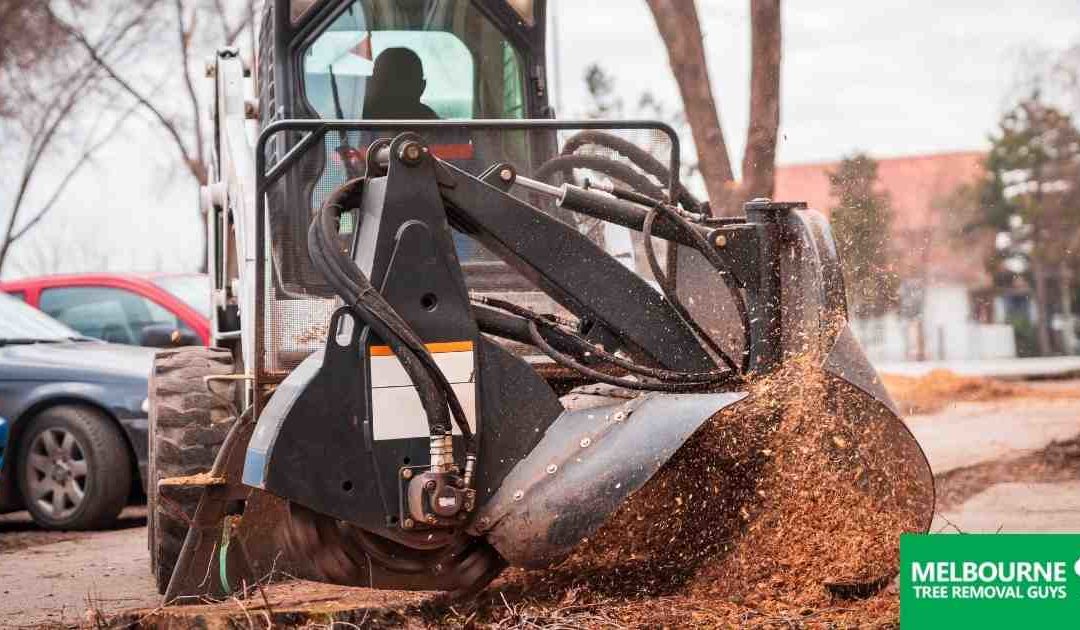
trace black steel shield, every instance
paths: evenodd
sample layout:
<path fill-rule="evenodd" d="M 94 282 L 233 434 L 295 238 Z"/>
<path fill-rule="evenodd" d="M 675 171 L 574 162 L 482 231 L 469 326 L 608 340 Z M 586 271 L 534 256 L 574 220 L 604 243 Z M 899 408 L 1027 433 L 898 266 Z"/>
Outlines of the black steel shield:
<path fill-rule="evenodd" d="M 747 396 L 743 392 L 729 393 L 672 395 L 648 394 L 626 402 L 564 412 L 552 423 L 535 449 L 514 467 L 492 499 L 482 507 L 473 523 L 473 534 L 487 535 L 487 539 L 511 565 L 538 568 L 552 565 L 566 558 L 581 541 L 591 535 L 630 495 L 642 487 L 711 416 Z"/>

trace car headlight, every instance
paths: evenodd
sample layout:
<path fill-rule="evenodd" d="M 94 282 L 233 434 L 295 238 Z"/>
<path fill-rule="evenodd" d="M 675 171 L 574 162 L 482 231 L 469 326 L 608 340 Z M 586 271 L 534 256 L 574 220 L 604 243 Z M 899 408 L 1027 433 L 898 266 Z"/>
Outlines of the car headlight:
<path fill-rule="evenodd" d="M 148 415 L 150 407 L 149 400 L 150 399 L 146 398 L 142 402 L 140 408 L 143 413 Z"/>

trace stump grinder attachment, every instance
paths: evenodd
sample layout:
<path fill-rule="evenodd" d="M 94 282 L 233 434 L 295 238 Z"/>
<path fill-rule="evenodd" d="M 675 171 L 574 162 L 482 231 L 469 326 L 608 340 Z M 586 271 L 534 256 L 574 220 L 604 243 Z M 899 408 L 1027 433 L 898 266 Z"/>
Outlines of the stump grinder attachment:
<path fill-rule="evenodd" d="M 847 325 L 841 272 L 829 228 L 821 216 L 797 204 L 756 201 L 746 204 L 746 218 L 712 219 L 613 185 L 605 192 L 565 183 L 555 187 L 520 175 L 512 164 L 496 163 L 476 177 L 435 155 L 420 129 L 376 142 L 367 153 L 366 175 L 347 181 L 328 196 L 311 223 L 307 245 L 313 263 L 340 302 L 327 324 L 323 348 L 307 357 L 279 383 L 261 408 L 240 418 L 223 447 L 194 519 L 168 592 L 169 597 L 234 589 L 280 568 L 291 575 L 378 588 L 471 591 L 483 586 L 505 566 L 546 567 L 559 563 L 655 474 L 702 424 L 745 397 L 747 380 L 779 370 L 788 360 L 811 358 L 841 396 L 860 399 L 849 433 L 851 455 L 836 464 L 857 471 L 882 467 L 859 482 L 866 493 L 905 494 L 901 502 L 920 516 L 915 530 L 927 527 L 933 499 L 928 465 Z M 552 199 L 561 210 L 597 218 L 670 244 L 678 264 L 697 266 L 691 283 L 672 291 L 651 244 L 647 252 L 659 289 L 574 228 L 511 193 L 518 190 Z M 489 294 L 470 293 L 453 234 L 464 234 L 495 254 L 561 308 L 544 314 Z M 734 353 L 682 304 L 715 302 L 721 294 L 745 320 L 749 343 Z M 561 370 L 581 382 L 608 386 L 583 409 L 563 404 L 544 371 Z M 303 127 L 317 136 L 329 127 L 297 122 L 272 127 L 270 133 Z M 530 347 L 548 362 L 508 351 L 506 341 Z"/>
<path fill-rule="evenodd" d="M 830 454 L 831 480 L 909 514 L 905 530 L 926 531 L 933 506 L 933 484 L 927 462 L 849 329 L 840 261 L 826 220 L 803 204 L 755 200 L 745 204 L 745 217 L 718 217 L 679 183 L 679 140 L 666 124 L 551 121 L 543 88 L 542 1 L 304 2 L 269 2 L 258 68 L 258 107 L 241 90 L 248 73 L 234 51 L 222 51 L 215 60 L 215 171 L 203 198 L 210 220 L 216 341 L 234 350 L 237 413 L 208 474 L 159 481 L 151 498 L 151 549 L 159 574 L 169 575 L 166 599 L 231 593 L 268 577 L 287 575 L 349 585 L 471 593 L 483 587 L 506 566 L 551 567 L 562 561 L 656 475 L 701 427 L 721 416 L 736 424 L 757 379 L 779 376 L 797 362 L 826 383 L 830 417 L 842 428 L 844 448 Z M 462 91 L 426 70 L 428 105 L 401 110 L 404 120 L 370 120 L 382 53 L 431 63 L 499 59 L 466 76 L 480 87 Z M 182 551 L 170 558 L 163 518 L 187 525 Z M 168 441 L 158 441 L 152 408 L 152 463 L 174 457 Z M 253 109 L 263 112 L 257 142 L 248 144 Z M 221 389 L 221 375 L 190 384 Z M 363 112 L 351 104 L 366 82 Z M 722 473 L 702 485 L 724 485 Z"/>

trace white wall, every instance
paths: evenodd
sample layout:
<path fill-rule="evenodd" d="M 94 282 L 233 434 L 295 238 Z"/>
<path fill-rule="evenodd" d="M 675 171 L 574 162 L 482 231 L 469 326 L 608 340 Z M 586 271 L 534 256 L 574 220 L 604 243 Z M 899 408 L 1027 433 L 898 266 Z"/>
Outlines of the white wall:
<path fill-rule="evenodd" d="M 852 321 L 853 330 L 863 345 L 871 361 L 910 361 L 918 358 L 920 332 L 923 340 L 923 359 L 928 360 L 971 360 L 1016 357 L 1015 339 L 1012 327 L 1005 324 L 981 324 L 970 319 L 971 306 L 968 290 L 960 285 L 934 285 L 926 288 L 920 319 L 902 318 L 893 313 L 877 318 Z"/>

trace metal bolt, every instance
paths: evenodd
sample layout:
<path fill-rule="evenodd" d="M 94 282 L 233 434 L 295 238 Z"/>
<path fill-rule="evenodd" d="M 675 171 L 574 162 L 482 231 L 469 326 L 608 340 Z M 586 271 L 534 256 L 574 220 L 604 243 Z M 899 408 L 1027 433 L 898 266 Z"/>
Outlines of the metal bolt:
<path fill-rule="evenodd" d="M 724 248 L 727 244 L 727 237 L 723 234 L 717 234 L 714 240 L 715 247 L 720 248 Z"/>
<path fill-rule="evenodd" d="M 519 501 L 524 498 L 524 493 L 522 490 L 518 490 L 514 493 L 513 497 L 513 501 Z"/>
<path fill-rule="evenodd" d="M 423 154 L 423 147 L 417 142 L 407 142 L 401 147 L 399 157 L 401 161 L 409 165 L 413 165 L 418 164 Z"/>
<path fill-rule="evenodd" d="M 413 475 L 413 471 L 411 469 L 407 468 L 402 470 L 401 475 L 403 479 L 411 479 Z"/>
<path fill-rule="evenodd" d="M 557 472 L 558 468 L 556 464 L 549 464 L 546 469 L 547 474 L 554 474 Z"/>
<path fill-rule="evenodd" d="M 514 177 L 513 171 L 509 168 L 502 168 L 499 174 L 501 180 L 508 183 L 512 181 Z"/>
<path fill-rule="evenodd" d="M 412 518 L 406 518 L 402 523 L 402 527 L 406 529 L 412 529 L 415 524 Z"/>
<path fill-rule="evenodd" d="M 426 482 L 424 486 L 425 490 L 426 490 L 430 492 L 435 490 L 436 488 L 436 483 L 434 480 L 430 480 Z"/>
<path fill-rule="evenodd" d="M 626 419 L 627 416 L 625 412 L 619 411 L 613 414 L 613 420 L 616 422 L 620 422 Z"/>
<path fill-rule="evenodd" d="M 590 438 L 589 437 L 585 437 L 580 441 L 580 445 L 582 448 L 586 448 L 590 446 L 592 442 Z"/>

